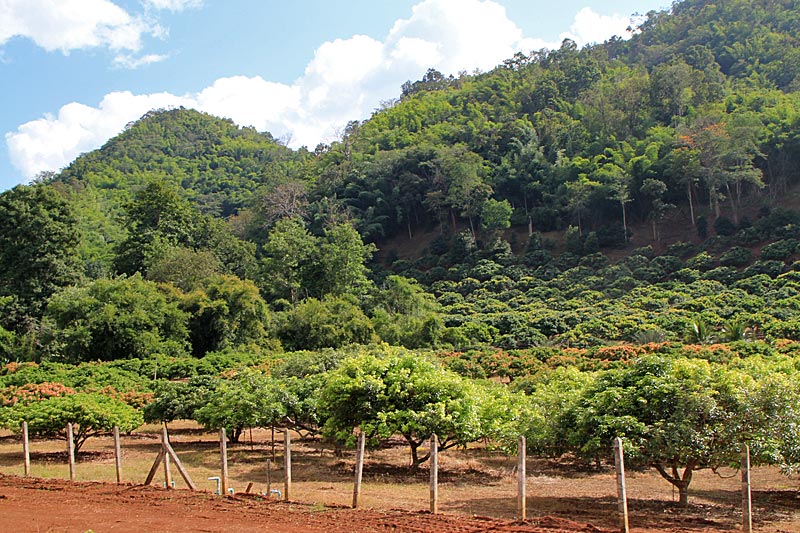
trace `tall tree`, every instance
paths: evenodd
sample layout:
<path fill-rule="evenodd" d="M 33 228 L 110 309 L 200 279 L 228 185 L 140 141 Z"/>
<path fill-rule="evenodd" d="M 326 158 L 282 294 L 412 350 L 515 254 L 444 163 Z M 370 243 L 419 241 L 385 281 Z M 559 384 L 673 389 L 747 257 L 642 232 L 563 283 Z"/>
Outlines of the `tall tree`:
<path fill-rule="evenodd" d="M 30 186 L 21 185 L 0 194 L 0 297 L 7 296 L 12 298 L 3 306 L 4 312 L 3 324 L 14 330 L 21 331 L 26 329 L 42 316 L 47 300 L 54 292 L 77 281 L 80 273 L 77 252 L 79 237 L 77 230 L 77 221 L 67 201 L 49 185 L 39 184 Z"/>

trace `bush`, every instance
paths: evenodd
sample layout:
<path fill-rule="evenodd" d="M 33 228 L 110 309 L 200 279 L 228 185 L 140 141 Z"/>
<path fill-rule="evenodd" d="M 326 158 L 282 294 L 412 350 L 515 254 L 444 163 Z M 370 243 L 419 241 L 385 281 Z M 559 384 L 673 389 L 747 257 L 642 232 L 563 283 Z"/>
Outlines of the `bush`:
<path fill-rule="evenodd" d="M 750 263 L 752 259 L 752 253 L 749 249 L 740 247 L 733 247 L 723 254 L 720 258 L 720 265 L 730 267 L 739 267 L 744 266 Z"/>
<path fill-rule="evenodd" d="M 46 314 L 55 324 L 54 342 L 61 349 L 64 359 L 74 361 L 114 360 L 128 358 L 142 358 L 154 353 L 178 355 L 186 352 L 188 334 L 187 327 L 188 315 L 178 308 L 177 302 L 170 301 L 154 282 L 147 281 L 138 274 L 130 277 L 97 280 L 84 287 L 69 288 L 54 295 L 48 303 Z"/>
<path fill-rule="evenodd" d="M 732 236 L 736 233 L 737 229 L 736 225 L 728 218 L 723 216 L 715 219 L 713 226 L 715 231 L 717 235 L 728 236 Z"/>
<path fill-rule="evenodd" d="M 776 260 L 785 261 L 800 248 L 800 241 L 793 239 L 786 239 L 774 242 L 764 247 L 761 252 L 761 259 L 766 260 Z"/>
<path fill-rule="evenodd" d="M 713 257 L 709 253 L 704 251 L 697 255 L 687 260 L 686 263 L 687 268 L 701 271 L 705 271 L 714 267 L 715 261 Z"/>
<path fill-rule="evenodd" d="M 697 252 L 697 247 L 692 243 L 684 242 L 680 241 L 675 243 L 668 246 L 666 250 L 667 255 L 671 255 L 676 256 L 682 258 L 686 258 Z"/>
<path fill-rule="evenodd" d="M 350 344 L 368 344 L 376 338 L 371 321 L 355 303 L 352 298 L 328 296 L 321 300 L 310 298 L 300 303 L 293 309 L 279 316 L 277 334 L 284 348 L 293 351 L 307 349 L 335 348 Z"/>

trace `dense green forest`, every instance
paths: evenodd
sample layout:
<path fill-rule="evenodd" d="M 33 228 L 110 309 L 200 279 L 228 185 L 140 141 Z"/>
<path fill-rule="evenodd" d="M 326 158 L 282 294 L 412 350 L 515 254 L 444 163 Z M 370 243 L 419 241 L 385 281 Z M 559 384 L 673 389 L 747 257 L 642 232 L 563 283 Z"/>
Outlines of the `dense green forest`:
<path fill-rule="evenodd" d="M 517 54 L 489 72 L 449 77 L 430 69 L 421 80 L 407 82 L 367 120 L 350 122 L 338 141 L 293 151 L 266 134 L 188 109 L 153 110 L 97 151 L 83 155 L 64 170 L 0 194 L 0 361 L 8 364 L 0 374 L 0 422 L 12 428 L 33 409 L 71 409 L 112 399 L 132 408 L 125 421 L 189 419 L 238 431 L 249 425 L 286 424 L 345 442 L 361 427 L 376 441 L 400 432 L 409 444 L 414 466 L 424 461 L 416 449 L 435 430 L 446 448 L 486 437 L 504 448 L 523 432 L 535 452 L 601 460 L 615 436 L 626 436 L 633 456 L 656 468 L 685 495 L 688 481 L 675 470 L 710 467 L 732 460 L 743 438 L 753 443 L 758 460 L 790 467 L 799 461 L 788 416 L 800 409 L 797 343 L 800 339 L 800 123 L 800 8 L 787 0 L 683 0 L 666 12 L 649 12 L 634 37 L 579 49 L 568 39 L 556 50 Z M 510 385 L 481 381 L 494 376 Z"/>

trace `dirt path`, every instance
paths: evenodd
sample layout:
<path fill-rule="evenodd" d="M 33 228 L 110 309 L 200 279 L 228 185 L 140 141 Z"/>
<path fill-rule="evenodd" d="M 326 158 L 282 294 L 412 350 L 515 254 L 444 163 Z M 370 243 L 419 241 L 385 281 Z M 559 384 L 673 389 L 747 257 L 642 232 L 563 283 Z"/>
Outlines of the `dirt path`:
<path fill-rule="evenodd" d="M 605 531 L 589 525 L 547 517 L 523 523 L 479 517 L 434 516 L 421 512 L 353 510 L 273 501 L 242 495 L 222 498 L 206 493 L 194 493 L 184 490 L 167 490 L 151 487 L 102 483 L 74 483 L 53 479 L 29 479 L 0 475 L 0 530 L 19 532 L 137 532 L 148 531 L 171 532 L 214 532 L 277 531 L 289 533 L 310 532 L 402 532 L 475 533 L 487 531 L 509 533 L 564 533 Z"/>

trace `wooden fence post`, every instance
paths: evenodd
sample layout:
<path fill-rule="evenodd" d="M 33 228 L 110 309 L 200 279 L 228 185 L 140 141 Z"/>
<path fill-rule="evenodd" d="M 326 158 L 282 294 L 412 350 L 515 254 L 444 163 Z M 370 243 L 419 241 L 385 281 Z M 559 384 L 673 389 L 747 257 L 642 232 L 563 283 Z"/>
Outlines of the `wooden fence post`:
<path fill-rule="evenodd" d="M 271 497 L 271 471 L 272 463 L 271 459 L 267 459 L 266 463 L 267 463 L 266 467 L 267 473 L 267 492 L 266 490 L 267 497 Z"/>
<path fill-rule="evenodd" d="M 24 477 L 30 477 L 30 457 L 29 436 L 28 425 L 26 421 L 22 421 L 22 426 L 23 451 L 24 457 Z"/>
<path fill-rule="evenodd" d="M 361 491 L 363 468 L 365 445 L 365 435 L 362 430 L 359 435 L 356 457 L 355 477 L 352 508 L 358 508 Z"/>
<path fill-rule="evenodd" d="M 67 423 L 67 447 L 69 467 L 70 479 L 71 481 L 75 481 L 76 474 L 75 473 L 75 451 L 73 433 L 73 427 L 72 423 Z"/>
<path fill-rule="evenodd" d="M 290 501 L 291 485 L 291 442 L 289 429 L 287 428 L 284 432 L 284 501 Z"/>
<path fill-rule="evenodd" d="M 221 428 L 219 433 L 220 445 L 221 477 L 221 493 L 223 496 L 227 494 L 228 488 L 228 471 L 227 448 L 226 428 Z"/>
<path fill-rule="evenodd" d="M 527 506 L 526 483 L 527 479 L 526 472 L 526 440 L 525 436 L 520 436 L 518 442 L 518 462 L 517 466 L 518 474 L 518 500 L 517 502 L 518 516 L 521 521 L 525 521 L 527 517 Z"/>
<path fill-rule="evenodd" d="M 169 490 L 172 488 L 172 479 L 170 469 L 170 457 L 168 452 L 169 446 L 168 434 L 166 424 L 162 428 L 162 446 L 164 467 L 165 481 L 165 488 Z"/>
<path fill-rule="evenodd" d="M 436 434 L 433 434 L 430 439 L 430 510 L 431 514 L 438 514 L 438 439 Z"/>
<path fill-rule="evenodd" d="M 623 444 L 621 438 L 617 437 L 614 442 L 615 458 L 616 476 L 618 496 L 618 505 L 620 516 L 620 529 L 622 533 L 629 533 L 629 526 L 627 500 L 626 489 L 624 463 Z"/>
<path fill-rule="evenodd" d="M 113 430 L 115 461 L 116 475 L 117 483 L 122 483 L 122 460 L 121 456 L 120 435 L 118 426 L 114 426 Z"/>
<path fill-rule="evenodd" d="M 751 492 L 750 469 L 750 454 L 748 445 L 743 445 L 742 449 L 741 462 L 742 492 L 742 508 L 743 512 L 742 523 L 742 533 L 752 533 L 752 501 Z"/>

